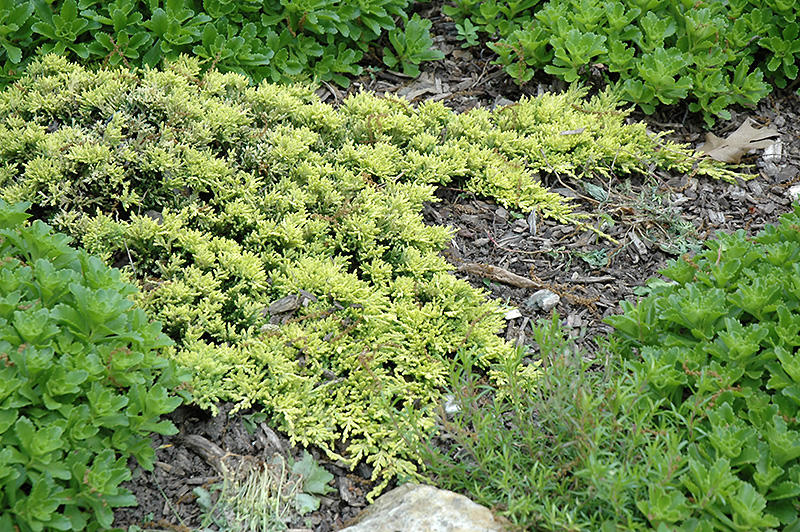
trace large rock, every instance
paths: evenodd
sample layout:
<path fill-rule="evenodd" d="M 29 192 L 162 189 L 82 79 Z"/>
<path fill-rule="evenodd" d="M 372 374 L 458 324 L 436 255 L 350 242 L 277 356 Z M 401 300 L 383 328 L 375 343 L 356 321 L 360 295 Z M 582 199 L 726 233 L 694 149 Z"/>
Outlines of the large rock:
<path fill-rule="evenodd" d="M 405 484 L 379 497 L 374 503 L 359 514 L 353 525 L 343 529 L 339 532 L 499 532 L 506 529 L 508 521 L 501 517 L 494 517 L 490 510 L 457 493 L 422 484 Z"/>

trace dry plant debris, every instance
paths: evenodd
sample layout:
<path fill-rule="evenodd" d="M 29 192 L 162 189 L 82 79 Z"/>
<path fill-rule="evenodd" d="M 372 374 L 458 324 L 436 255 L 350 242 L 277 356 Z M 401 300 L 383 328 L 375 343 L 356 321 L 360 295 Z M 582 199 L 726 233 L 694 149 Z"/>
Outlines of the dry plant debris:
<path fill-rule="evenodd" d="M 739 164 L 743 156 L 752 150 L 767 148 L 775 143 L 780 136 L 779 132 L 770 128 L 755 128 L 753 120 L 749 118 L 742 123 L 740 127 L 726 138 L 721 138 L 710 132 L 706 133 L 706 141 L 701 150 L 705 155 L 717 161 L 733 164 Z"/>

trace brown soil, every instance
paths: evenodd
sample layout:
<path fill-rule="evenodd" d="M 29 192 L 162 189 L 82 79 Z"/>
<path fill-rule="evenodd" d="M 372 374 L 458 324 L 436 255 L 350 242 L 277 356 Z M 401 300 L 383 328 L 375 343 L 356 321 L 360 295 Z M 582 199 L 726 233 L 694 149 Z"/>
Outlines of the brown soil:
<path fill-rule="evenodd" d="M 741 228 L 752 235 L 792 208 L 788 188 L 800 181 L 800 100 L 795 93 L 777 91 L 754 110 L 738 109 L 731 120 L 718 123 L 713 132 L 725 137 L 748 117 L 781 132 L 781 153 L 767 158 L 760 152 L 744 158 L 742 172 L 753 177 L 737 185 L 657 171 L 649 175 L 583 182 L 555 175 L 546 177 L 548 187 L 573 199 L 577 211 L 588 215 L 586 222 L 601 228 L 611 239 L 599 237 L 594 232 L 510 212 L 489 200 L 444 187 L 436 193 L 440 201 L 425 206 L 424 215 L 428 223 L 452 226 L 457 232 L 445 255 L 452 263 L 456 274 L 489 291 L 490 295 L 518 307 L 520 316 L 507 320 L 506 339 L 530 343 L 532 323 L 551 314 L 538 309 L 530 299 L 536 288 L 515 286 L 503 272 L 511 272 L 561 296 L 555 309 L 574 338 L 591 351 L 594 336 L 611 330 L 599 320 L 619 310 L 618 301 L 637 297 L 634 291 L 665 266 L 669 259 L 690 251 L 717 231 L 731 232 Z M 200 487 L 208 490 L 222 479 L 212 456 L 253 456 L 267 458 L 277 451 L 298 458 L 301 450 L 291 448 L 285 436 L 272 431 L 266 423 L 256 424 L 252 435 L 244 428 L 249 410 L 229 417 L 230 405 L 221 405 L 218 417 L 190 407 L 182 407 L 170 417 L 181 431 L 177 436 L 153 438 L 158 460 L 154 472 L 144 471 L 132 462 L 135 479 L 127 484 L 139 500 L 139 507 L 117 510 L 115 526 L 137 525 L 146 529 L 173 530 L 220 529 L 212 523 L 201 523 L 202 512 L 193 489 Z M 355 80 L 346 91 L 326 84 L 317 93 L 326 102 L 336 105 L 349 94 L 362 90 L 402 95 L 413 102 L 440 100 L 459 113 L 477 106 L 489 108 L 513 102 L 523 95 L 564 88 L 560 83 L 544 77 L 519 88 L 498 67 L 491 64 L 492 54 L 486 49 L 463 50 L 455 37 L 454 24 L 441 14 L 439 1 L 425 7 L 420 14 L 434 21 L 433 29 L 437 47 L 447 54 L 444 60 L 425 65 L 418 80 L 377 68 Z M 351 472 L 311 449 L 313 457 L 334 476 L 335 491 L 324 497 L 320 510 L 289 524 L 290 528 L 320 532 L 340 529 L 366 505 L 365 494 L 371 490 L 369 467 L 362 466 Z M 651 116 L 635 115 L 656 131 L 671 130 L 670 139 L 697 145 L 705 133 L 702 119 L 677 106 Z"/>

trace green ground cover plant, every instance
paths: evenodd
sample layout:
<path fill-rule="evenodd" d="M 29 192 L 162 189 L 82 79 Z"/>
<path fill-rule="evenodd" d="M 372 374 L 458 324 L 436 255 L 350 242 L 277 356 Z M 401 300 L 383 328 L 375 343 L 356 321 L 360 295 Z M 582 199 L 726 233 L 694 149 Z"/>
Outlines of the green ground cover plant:
<path fill-rule="evenodd" d="M 459 363 L 452 366 L 447 387 L 460 411 L 449 415 L 439 408 L 437 427 L 423 436 L 415 433 L 413 439 L 435 485 L 464 493 L 480 503 L 497 509 L 523 530 L 571 532 L 588 531 L 650 530 L 636 506 L 637 499 L 646 499 L 647 485 L 660 480 L 678 453 L 680 440 L 663 435 L 672 427 L 669 421 L 656 420 L 652 400 L 642 393 L 643 384 L 624 375 L 620 358 L 609 353 L 599 361 L 578 350 L 567 338 L 556 314 L 550 323 L 538 323 L 534 328 L 538 348 L 537 359 L 520 349 L 505 362 L 503 386 L 489 385 L 480 373 L 475 352 L 461 351 Z M 538 368 L 533 378 L 520 375 L 519 367 Z M 664 462 L 651 463 L 655 455 Z"/>
<path fill-rule="evenodd" d="M 623 302 L 624 313 L 607 319 L 616 329 L 591 359 L 565 340 L 557 318 L 536 331 L 541 365 L 536 379 L 521 378 L 519 368 L 531 363 L 526 352 L 508 359 L 504 386 L 480 385 L 474 371 L 475 353 L 462 351 L 462 364 L 452 366 L 448 385 L 461 411 L 449 416 L 440 411 L 438 426 L 427 438 L 449 433 L 453 449 L 419 446 L 438 484 L 472 493 L 479 502 L 500 506 L 516 523 L 537 530 L 800 531 L 800 425 L 797 418 L 800 405 L 800 265 L 800 204 L 774 226 L 768 226 L 752 240 L 742 230 L 730 235 L 719 233 L 695 256 L 672 261 L 662 273 L 671 280 L 652 279 L 649 294 L 635 304 Z M 432 441 L 416 433 L 414 442 Z"/>
<path fill-rule="evenodd" d="M 660 0 L 618 0 L 610 3 L 597 0 L 522 0 L 515 2 L 456 0 L 455 5 L 443 9 L 460 23 L 488 35 L 488 46 L 499 55 L 497 62 L 520 84 L 531 79 L 535 71 L 541 69 L 568 82 L 611 83 L 624 100 L 635 103 L 645 112 L 652 113 L 656 106 L 688 100 L 690 111 L 702 113 L 708 125 L 712 125 L 716 117 L 729 118 L 728 108 L 733 105 L 753 106 L 772 90 L 764 78 L 780 87 L 797 78 L 800 50 L 796 4 L 785 0 L 686 0 L 675 2 Z"/>
<path fill-rule="evenodd" d="M 431 49 L 430 22 L 409 14 L 410 0 L 306 0 L 302 1 L 272 0 L 261 2 L 250 0 L 116 0 L 109 2 L 94 0 L 1 0 L 0 5 L 0 87 L 17 78 L 34 57 L 51 52 L 80 60 L 84 65 L 123 64 L 133 67 L 156 66 L 175 59 L 181 54 L 192 54 L 202 59 L 205 66 L 246 74 L 257 82 L 265 79 L 286 82 L 304 79 L 335 82 L 345 87 L 349 82 L 346 76 L 361 74 L 361 59 L 383 34 L 387 36 L 392 46 L 384 48 L 383 59 L 390 68 L 401 68 L 408 74 L 417 75 L 419 62 L 442 58 L 442 53 Z"/>
<path fill-rule="evenodd" d="M 132 477 L 127 458 L 134 456 L 142 467 L 152 470 L 155 453 L 150 444 L 150 433 L 173 434 L 177 431 L 170 421 L 159 421 L 160 416 L 174 410 L 189 395 L 175 392 L 187 376 L 159 353 L 173 343 L 142 310 L 134 307 L 130 297 L 137 289 L 97 258 L 69 246 L 70 239 L 40 221 L 27 222 L 29 203 L 10 205 L 0 199 L 0 431 L 0 529 L 24 532 L 47 530 L 101 530 L 111 527 L 114 507 L 136 505 L 135 497 L 119 485 Z"/>
<path fill-rule="evenodd" d="M 320 445 L 331 456 L 353 464 L 363 459 L 374 466 L 375 479 L 416 476 L 416 460 L 392 423 L 396 411 L 437 403 L 452 355 L 461 347 L 479 349 L 481 364 L 494 379 L 504 376 L 494 368 L 512 351 L 496 334 L 503 325 L 503 308 L 449 273 L 450 267 L 439 254 L 451 236 L 449 228 L 425 226 L 420 215 L 423 202 L 432 200 L 435 185 L 450 184 L 496 200 L 517 211 L 538 213 L 567 223 L 576 222 L 567 204 L 540 184 L 537 172 L 620 174 L 646 170 L 649 165 L 732 177 L 707 160 L 694 160 L 686 149 L 647 135 L 643 124 L 626 125 L 615 100 L 605 94 L 588 101 L 577 91 L 531 99 L 494 112 L 478 110 L 458 116 L 437 102 L 414 108 L 403 100 L 360 94 L 345 101 L 338 110 L 321 103 L 309 88 L 264 83 L 254 88 L 243 75 L 210 71 L 201 77 L 198 59 L 183 59 L 163 71 L 89 70 L 52 54 L 31 65 L 26 76 L 0 94 L 0 198 L 35 202 L 34 214 L 70 234 L 91 253 L 116 266 L 141 287 L 136 303 L 161 322 L 175 344 L 166 354 L 191 371 L 194 402 L 212 410 L 217 401 L 232 401 L 242 408 L 259 403 L 295 443 Z"/>
<path fill-rule="evenodd" d="M 751 241 L 741 230 L 731 235 L 721 234 L 706 243 L 706 251 L 693 258 L 683 257 L 661 272 L 675 283 L 654 282 L 651 294 L 636 305 L 623 304 L 624 314 L 608 319 L 623 340 L 621 352 L 635 359 L 638 376 L 650 384 L 648 392 L 680 415 L 693 442 L 686 448 L 686 476 L 680 489 L 654 497 L 640 508 L 652 520 L 678 524 L 700 509 L 706 516 L 697 523 L 709 522 L 715 529 L 756 530 L 769 529 L 800 530 L 798 497 L 800 490 L 800 433 L 797 412 L 800 402 L 800 378 L 797 347 L 800 343 L 800 245 L 800 206 L 795 206 L 794 212 L 782 217 L 778 225 L 768 226 Z"/>
<path fill-rule="evenodd" d="M 399 65 L 405 74 L 415 77 L 421 74 L 418 65 L 423 62 L 443 59 L 444 55 L 441 51 L 432 49 L 433 41 L 430 35 L 431 21 L 421 19 L 417 13 L 405 23 L 405 31 L 391 31 L 388 35 L 392 48 L 384 47 L 383 51 L 384 63 L 390 68 L 396 69 Z"/>

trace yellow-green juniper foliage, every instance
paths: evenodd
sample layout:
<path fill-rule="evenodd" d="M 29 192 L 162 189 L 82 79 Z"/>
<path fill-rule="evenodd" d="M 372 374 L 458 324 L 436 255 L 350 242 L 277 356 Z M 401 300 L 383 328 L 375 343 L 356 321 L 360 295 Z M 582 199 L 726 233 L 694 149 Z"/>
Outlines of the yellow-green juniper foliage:
<path fill-rule="evenodd" d="M 453 183 L 512 207 L 567 221 L 573 219 L 569 206 L 538 183 L 536 172 L 555 171 L 570 174 L 640 171 L 650 164 L 687 171 L 693 165 L 685 150 L 648 136 L 643 125 L 624 125 L 624 113 L 605 95 L 586 102 L 579 91 L 527 100 L 492 113 L 479 109 L 458 116 L 437 102 L 414 109 L 404 100 L 362 94 L 349 99 L 337 110 L 320 102 L 308 87 L 251 86 L 245 76 L 210 72 L 201 77 L 197 61 L 184 59 L 161 71 L 88 70 L 54 55 L 32 64 L 25 77 L 0 94 L 0 197 L 9 202 L 32 201 L 33 213 L 71 234 L 89 251 L 122 268 L 142 289 L 138 303 L 160 321 L 177 344 L 171 356 L 194 372 L 193 389 L 196 403 L 211 409 L 217 401 L 232 401 L 241 407 L 261 404 L 296 443 L 315 444 L 350 463 L 366 458 L 383 484 L 395 475 L 414 476 L 417 467 L 397 431 L 392 409 L 413 406 L 424 410 L 435 404 L 447 372 L 448 359 L 458 348 L 478 349 L 487 371 L 508 356 L 511 348 L 496 335 L 503 323 L 500 306 L 452 275 L 439 253 L 451 237 L 450 229 L 424 226 L 420 212 L 438 184 Z M 289 313 L 270 315 L 270 305 L 289 295 L 302 295 L 303 304 Z M 702 162 L 699 171 L 720 172 Z M 420 422 L 431 425 L 434 417 L 425 414 Z M 583 134 L 562 135 L 583 127 Z"/>

